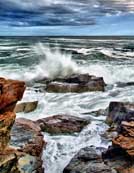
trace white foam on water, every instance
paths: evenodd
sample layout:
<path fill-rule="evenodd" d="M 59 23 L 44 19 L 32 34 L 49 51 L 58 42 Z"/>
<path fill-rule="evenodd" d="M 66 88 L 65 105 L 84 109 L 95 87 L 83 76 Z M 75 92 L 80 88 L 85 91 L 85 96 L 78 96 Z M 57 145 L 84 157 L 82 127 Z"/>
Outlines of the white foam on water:
<path fill-rule="evenodd" d="M 72 60 L 72 56 L 71 54 L 63 53 L 58 49 L 54 50 L 48 47 L 43 45 L 42 43 L 38 43 L 34 48 L 35 51 L 40 59 L 40 64 L 36 66 L 36 71 L 35 78 L 41 78 L 46 77 L 53 78 L 60 77 L 64 77 L 78 72 L 78 66 L 75 61 Z"/>
<path fill-rule="evenodd" d="M 108 143 L 104 143 L 99 135 L 105 131 L 107 127 L 101 122 L 93 122 L 85 128 L 81 133 L 73 136 L 67 136 L 69 135 L 63 136 L 65 135 L 59 136 L 53 136 L 46 134 L 45 133 L 44 139 L 48 142 L 43 156 L 44 161 L 45 173 L 63 173 L 63 170 L 67 165 L 72 157 L 82 148 L 89 146 L 103 147 L 106 148 L 108 147 Z"/>
<path fill-rule="evenodd" d="M 98 63 L 96 64 L 91 64 L 87 66 L 83 67 L 82 67 L 81 71 L 84 73 L 86 72 L 87 74 L 87 72 L 92 75 L 94 75 L 98 77 L 103 77 L 105 82 L 108 84 L 113 84 L 118 82 L 122 82 L 127 83 L 125 82 L 130 82 L 134 81 L 134 70 L 133 65 L 126 65 L 128 64 L 124 65 L 125 64 L 120 65 L 112 64 L 114 65 L 106 63 L 104 64 Z"/>
<path fill-rule="evenodd" d="M 60 77 L 64 77 L 79 72 L 79 68 L 76 62 L 72 60 L 72 56 L 71 54 L 63 53 L 57 48 L 54 50 L 47 46 L 45 46 L 41 43 L 37 43 L 36 45 L 31 48 L 33 52 L 35 52 L 37 56 L 37 59 L 39 59 L 39 64 L 35 65 L 32 66 L 34 67 L 20 67 L 17 69 L 16 67 L 16 72 L 12 65 L 8 66 L 7 71 L 5 67 L 3 67 L 5 71 L 1 70 L 1 76 L 6 77 L 13 79 L 18 79 L 22 80 L 29 81 L 36 79 L 41 79 L 45 77 L 53 78 Z"/>

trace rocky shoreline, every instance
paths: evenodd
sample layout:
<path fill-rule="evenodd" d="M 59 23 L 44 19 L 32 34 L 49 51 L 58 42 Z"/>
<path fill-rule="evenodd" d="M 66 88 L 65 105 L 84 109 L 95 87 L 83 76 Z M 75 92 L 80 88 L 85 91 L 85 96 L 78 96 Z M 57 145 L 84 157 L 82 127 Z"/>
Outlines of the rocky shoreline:
<path fill-rule="evenodd" d="M 21 81 L 9 80 L 2 78 L 0 78 L 0 87 L 1 91 L 0 96 L 0 172 L 3 173 L 24 173 L 22 172 L 31 173 L 35 172 L 38 173 L 43 173 L 44 171 L 43 167 L 42 166 L 42 161 L 41 159 L 44 146 L 45 148 L 45 143 L 43 139 L 43 135 L 41 134 L 41 130 L 35 124 L 31 122 L 29 124 L 29 120 L 16 120 L 15 122 L 16 116 L 15 111 L 14 111 L 17 101 L 21 100 L 26 87 L 24 82 Z"/>
<path fill-rule="evenodd" d="M 44 141 L 43 132 L 51 133 L 51 135 L 70 134 L 77 133 L 90 124 L 90 120 L 76 117 L 72 115 L 61 114 L 59 115 L 53 115 L 47 118 L 43 118 L 36 121 L 29 120 L 24 118 L 18 118 L 17 120 L 15 112 L 23 112 L 27 113 L 35 110 L 38 105 L 38 101 L 30 102 L 25 102 L 17 104 L 17 102 L 21 100 L 26 87 L 25 83 L 21 81 L 9 80 L 2 78 L 0 78 L 0 151 L 0 173 L 44 173 L 45 171 L 42 165 L 42 155 L 47 143 Z M 108 140 L 112 141 L 112 145 L 107 150 L 95 148 L 94 146 L 89 146 L 80 150 L 72 159 L 63 172 L 66 173 L 134 173 L 134 104 L 132 103 L 111 102 L 106 110 L 101 110 L 106 118 L 106 123 L 110 127 L 104 135 Z M 102 78 L 100 78 L 86 74 L 76 75 L 76 74 L 65 78 L 61 78 L 53 80 L 48 79 L 44 79 L 40 81 L 37 81 L 45 84 L 45 91 L 50 92 L 66 93 L 67 92 L 79 92 L 77 93 L 99 91 L 104 92 L 106 85 Z M 98 110 L 98 117 L 100 113 Z"/>
<path fill-rule="evenodd" d="M 108 131 L 108 133 L 111 133 L 116 132 L 116 136 L 112 137 L 112 144 L 108 149 L 103 152 L 97 150 L 101 150 L 91 146 L 87 147 L 80 150 L 74 157 L 64 170 L 63 172 L 66 173 L 84 173 L 82 172 L 91 173 L 133 173 L 134 171 L 134 124 L 133 120 L 134 108 L 134 104 L 130 103 L 114 102 L 110 102 L 109 107 L 105 110 L 106 122 L 106 123 L 110 124 Z"/>

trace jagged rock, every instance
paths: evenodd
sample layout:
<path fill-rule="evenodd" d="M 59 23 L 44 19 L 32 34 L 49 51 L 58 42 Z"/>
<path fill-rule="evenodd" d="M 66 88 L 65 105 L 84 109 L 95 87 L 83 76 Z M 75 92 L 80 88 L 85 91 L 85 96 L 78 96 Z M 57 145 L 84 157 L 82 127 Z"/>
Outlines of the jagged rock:
<path fill-rule="evenodd" d="M 132 157 L 134 157 L 134 121 L 130 122 L 122 122 L 121 125 L 119 132 L 119 135 L 115 138 L 113 140 L 113 145 L 117 146 L 127 152 L 129 156 L 130 155 Z"/>
<path fill-rule="evenodd" d="M 57 115 L 50 117 L 41 119 L 36 121 L 37 125 L 38 124 L 42 130 L 43 131 L 53 134 L 69 133 L 80 132 L 84 126 L 88 125 L 90 122 L 87 120 L 80 118 L 68 115 Z"/>
<path fill-rule="evenodd" d="M 115 145 L 120 147 L 126 151 L 130 156 L 134 156 L 134 138 L 132 137 L 128 137 L 121 135 L 120 135 L 114 139 L 113 140 L 113 145 Z"/>
<path fill-rule="evenodd" d="M 128 122 L 123 121 L 121 124 L 121 128 L 120 131 L 123 135 L 128 136 L 134 137 L 134 121 Z"/>
<path fill-rule="evenodd" d="M 107 115 L 106 122 L 107 123 L 110 125 L 114 124 L 112 123 L 119 124 L 123 121 L 130 121 L 134 120 L 134 104 L 132 103 L 115 102 L 114 102 L 111 102 L 109 105 L 108 109 L 107 110 L 106 117 Z"/>
<path fill-rule="evenodd" d="M 43 137 L 41 133 L 41 129 L 33 122 L 29 120 L 23 119 L 21 119 L 17 120 L 15 124 L 14 123 L 15 119 L 16 116 L 14 111 L 17 101 L 21 99 L 23 95 L 23 93 L 25 89 L 25 83 L 20 81 L 9 80 L 3 79 L 5 78 L 0 78 L 0 173 L 44 173 L 44 171 L 42 167 L 42 162 L 41 158 L 44 145 Z M 12 143 L 12 148 L 8 145 L 9 141 L 11 145 Z M 11 136 L 11 142 L 10 140 L 10 136 Z M 14 124 L 13 128 L 12 129 L 13 124 Z M 11 132 L 12 136 L 10 133 Z"/>
<path fill-rule="evenodd" d="M 26 102 L 20 103 L 16 105 L 15 110 L 16 113 L 21 112 L 23 112 L 28 113 L 33 111 L 37 108 L 38 104 L 38 101 L 34 101 L 32 102 Z"/>
<path fill-rule="evenodd" d="M 74 157 L 64 170 L 63 173 L 116 173 L 116 171 L 108 166 L 108 165 L 105 164 L 102 159 L 101 156 L 98 155 L 95 148 L 91 147 L 87 147 L 82 149 L 74 156 Z"/>
<path fill-rule="evenodd" d="M 122 150 L 118 147 L 109 147 L 109 149 L 108 150 L 103 152 L 103 153 L 98 152 L 97 153 L 98 149 L 94 147 L 88 147 L 81 149 L 72 159 L 68 165 L 66 167 L 63 172 L 64 173 L 133 173 L 134 168 L 134 164 L 132 159 L 127 157 L 124 151 Z"/>
<path fill-rule="evenodd" d="M 44 173 L 44 171 L 40 169 L 40 163 L 35 157 L 28 154 L 15 151 L 10 151 L 5 155 L 0 155 L 0 173 L 25 173 L 23 172 L 28 173 Z"/>
<path fill-rule="evenodd" d="M 15 113 L 13 112 L 16 102 L 22 98 L 24 90 L 25 90 L 25 83 L 21 81 L 7 80 L 3 78 L 0 78 L 0 151 L 1 153 L 4 152 L 4 151 L 8 145 L 10 138 L 10 132 L 16 117 Z"/>
<path fill-rule="evenodd" d="M 11 173 L 12 171 L 10 170 L 14 167 L 12 166 L 16 166 L 17 158 L 15 153 L 10 153 L 10 151 L 7 155 L 5 154 L 0 154 L 0 173 Z"/>
<path fill-rule="evenodd" d="M 68 76 L 70 77 L 56 79 L 48 83 L 46 87 L 46 91 L 49 92 L 56 92 L 61 93 L 72 92 L 76 92 L 81 93 L 81 92 L 98 91 L 104 91 L 105 87 L 105 84 L 103 78 L 99 77 L 91 76 L 87 74 L 81 74 L 79 75 L 74 75 Z"/>
<path fill-rule="evenodd" d="M 0 78 L 0 113 L 6 112 L 9 111 L 13 111 L 15 107 L 17 101 L 21 100 L 22 97 L 25 89 L 25 83 L 21 81 L 12 80 L 8 80 L 3 78 Z"/>
<path fill-rule="evenodd" d="M 10 136 L 10 132 L 12 127 L 15 120 L 16 115 L 14 114 L 16 113 L 11 112 L 7 112 L 3 114 L 0 114 L 0 153 L 4 151 L 8 145 L 9 144 Z"/>
<path fill-rule="evenodd" d="M 113 168 L 119 173 L 134 173 L 130 171 L 134 170 L 133 169 L 134 167 L 134 164 L 133 159 L 132 159 L 126 155 L 125 151 L 120 148 L 116 146 L 112 146 L 114 147 L 109 147 L 107 151 L 102 154 L 102 157 L 104 161 L 109 167 Z"/>
<path fill-rule="evenodd" d="M 59 79 L 55 79 L 55 81 L 58 81 L 67 83 L 71 83 L 84 84 L 88 83 L 90 80 L 96 79 L 96 77 L 94 76 L 92 76 L 88 74 L 73 74 L 75 75 L 71 75 L 71 76 Z"/>
<path fill-rule="evenodd" d="M 43 149 L 45 143 L 43 139 L 43 135 L 41 134 L 41 130 L 39 126 L 32 121 L 27 119 L 22 118 L 18 118 L 20 119 L 17 119 L 13 127 L 11 134 L 11 145 L 16 147 L 23 151 L 35 156 L 41 156 Z"/>
<path fill-rule="evenodd" d="M 117 125 L 116 130 L 118 133 L 118 135 L 117 136 L 113 138 L 112 143 L 113 141 L 113 146 L 115 146 L 122 150 L 124 150 L 129 156 L 134 157 L 134 120 L 134 104 L 132 103 L 115 102 L 111 102 L 108 109 L 107 116 L 107 120 L 106 120 L 111 126 L 111 124 L 115 124 Z"/>
<path fill-rule="evenodd" d="M 16 120 L 14 125 L 12 129 L 11 136 L 11 143 L 10 141 L 11 146 L 17 147 L 17 151 L 22 152 L 20 153 L 26 154 L 27 152 L 28 157 L 34 160 L 34 162 L 32 162 L 31 168 L 32 169 L 35 167 L 39 168 L 37 170 L 36 168 L 36 173 L 44 173 L 44 171 L 42 167 L 42 156 L 43 150 L 46 144 L 43 139 L 43 135 L 41 134 L 41 130 L 39 126 L 32 121 L 27 119 L 21 118 L 20 118 Z M 31 163 L 28 158 L 28 160 L 26 161 L 29 163 Z M 31 171 L 30 173 L 32 173 Z"/>

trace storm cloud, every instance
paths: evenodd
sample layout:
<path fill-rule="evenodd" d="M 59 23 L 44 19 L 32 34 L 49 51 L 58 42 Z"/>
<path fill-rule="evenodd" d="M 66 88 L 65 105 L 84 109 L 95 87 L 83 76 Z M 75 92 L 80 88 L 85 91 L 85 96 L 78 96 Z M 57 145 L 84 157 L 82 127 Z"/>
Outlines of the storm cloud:
<path fill-rule="evenodd" d="M 62 26 L 78 26 L 89 25 L 87 26 L 99 25 L 101 18 L 105 17 L 113 16 L 117 16 L 117 18 L 120 16 L 129 15 L 129 14 L 133 15 L 134 11 L 134 0 L 79 0 L 27 0 L 0 0 L 0 25 L 2 26 L 21 27 L 31 27 Z"/>

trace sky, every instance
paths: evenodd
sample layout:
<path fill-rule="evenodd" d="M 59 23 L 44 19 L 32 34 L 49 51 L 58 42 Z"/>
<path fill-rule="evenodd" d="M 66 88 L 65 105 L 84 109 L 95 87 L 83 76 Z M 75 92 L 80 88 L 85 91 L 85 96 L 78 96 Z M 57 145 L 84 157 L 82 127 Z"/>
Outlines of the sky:
<path fill-rule="evenodd" d="M 0 0 L 0 36 L 60 36 L 75 36 L 80 35 L 78 36 L 107 35 L 134 35 L 134 0 Z"/>

